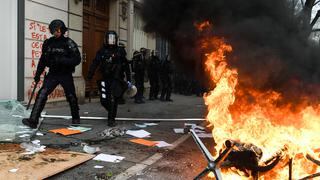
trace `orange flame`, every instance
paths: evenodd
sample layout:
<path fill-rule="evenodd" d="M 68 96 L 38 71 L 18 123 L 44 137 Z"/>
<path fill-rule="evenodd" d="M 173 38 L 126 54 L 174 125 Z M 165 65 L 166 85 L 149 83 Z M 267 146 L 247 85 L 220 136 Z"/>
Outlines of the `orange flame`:
<path fill-rule="evenodd" d="M 293 178 L 302 178 L 312 173 L 316 173 L 319 169 L 316 165 L 306 159 L 304 155 L 309 154 L 319 159 L 319 152 L 314 151 L 320 147 L 319 135 L 320 125 L 320 107 L 301 106 L 298 111 L 292 112 L 290 104 L 284 105 L 280 107 L 274 103 L 281 98 L 281 94 L 275 91 L 261 92 L 257 90 L 245 89 L 238 86 L 238 71 L 229 67 L 227 61 L 226 54 L 232 52 L 232 47 L 224 42 L 223 38 L 211 37 L 207 37 L 201 41 L 201 48 L 206 49 L 213 47 L 212 52 L 206 54 L 206 59 L 205 64 L 212 81 L 216 86 L 213 90 L 204 96 L 205 103 L 208 108 L 208 113 L 206 118 L 214 127 L 212 133 L 214 138 L 217 143 L 217 149 L 221 149 L 224 141 L 228 139 L 237 140 L 243 142 L 252 143 L 264 150 L 262 160 L 266 160 L 280 151 L 286 154 L 280 163 L 272 170 L 260 176 L 260 179 L 288 179 L 288 158 L 293 158 Z M 229 172 L 223 175 L 225 179 L 244 179 L 240 176 Z M 200 31 L 209 26 L 206 22 L 197 26 Z M 254 100 L 250 101 L 244 97 L 244 93 L 250 94 Z"/>

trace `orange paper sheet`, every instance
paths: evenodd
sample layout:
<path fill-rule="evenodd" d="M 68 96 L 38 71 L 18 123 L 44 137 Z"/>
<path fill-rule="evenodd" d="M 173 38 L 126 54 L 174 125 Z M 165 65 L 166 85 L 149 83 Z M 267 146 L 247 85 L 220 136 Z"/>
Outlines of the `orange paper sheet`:
<path fill-rule="evenodd" d="M 143 139 L 131 139 L 130 141 L 135 143 L 147 146 L 154 146 L 158 143 L 156 142 Z"/>
<path fill-rule="evenodd" d="M 49 131 L 51 132 L 61 134 L 65 136 L 76 134 L 78 134 L 82 132 L 79 130 L 71 130 L 66 128 L 62 128 L 60 129 L 54 129 Z"/>

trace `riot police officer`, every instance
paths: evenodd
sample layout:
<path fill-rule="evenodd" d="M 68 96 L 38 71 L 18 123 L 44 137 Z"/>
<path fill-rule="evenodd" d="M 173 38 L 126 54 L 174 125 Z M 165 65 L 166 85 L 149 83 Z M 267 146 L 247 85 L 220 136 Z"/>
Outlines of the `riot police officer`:
<path fill-rule="evenodd" d="M 159 78 L 160 64 L 160 60 L 158 56 L 156 55 L 154 50 L 152 50 L 148 66 L 148 75 L 150 83 L 150 87 L 149 100 L 153 100 L 158 99 L 159 87 Z"/>
<path fill-rule="evenodd" d="M 49 26 L 50 33 L 54 35 L 52 37 L 44 41 L 42 48 L 42 54 L 40 58 L 37 66 L 37 70 L 35 75 L 34 80 L 37 84 L 40 80 L 40 77 L 46 67 L 48 67 L 50 72 L 45 76 L 43 84 L 37 95 L 30 117 L 22 120 L 23 124 L 24 124 L 32 128 L 36 128 L 42 111 L 46 103 L 48 97 L 59 84 L 63 87 L 67 101 L 68 101 L 70 106 L 73 124 L 79 124 L 80 120 L 78 103 L 72 74 L 75 70 L 75 66 L 79 65 L 81 61 L 81 57 L 78 48 L 77 44 L 71 39 L 64 36 L 65 32 L 68 30 L 63 21 L 57 19 L 52 21 Z"/>
<path fill-rule="evenodd" d="M 144 78 L 146 63 L 146 49 L 141 47 L 140 52 L 135 52 L 133 55 L 133 68 L 135 83 L 138 91 L 135 97 L 135 101 L 134 102 L 139 104 L 144 103 L 143 99 L 144 87 Z"/>
<path fill-rule="evenodd" d="M 118 37 L 116 31 L 107 31 L 105 34 L 104 43 L 103 47 L 96 53 L 96 56 L 91 65 L 88 74 L 87 79 L 90 80 L 93 78 L 95 72 L 98 67 L 102 75 L 102 79 L 98 81 L 98 85 L 100 93 L 100 101 L 102 105 L 108 112 L 108 126 L 112 127 L 116 125 L 115 118 L 117 113 L 118 103 L 123 94 L 131 84 L 131 77 L 129 65 L 126 56 L 126 50 L 122 47 L 118 46 Z M 126 75 L 127 82 L 123 80 Z"/>
<path fill-rule="evenodd" d="M 174 101 L 171 99 L 172 83 L 172 79 L 173 67 L 170 60 L 169 55 L 166 55 L 166 57 L 163 61 L 161 65 L 160 74 L 160 76 L 162 87 L 161 95 L 160 100 L 163 101 Z"/>

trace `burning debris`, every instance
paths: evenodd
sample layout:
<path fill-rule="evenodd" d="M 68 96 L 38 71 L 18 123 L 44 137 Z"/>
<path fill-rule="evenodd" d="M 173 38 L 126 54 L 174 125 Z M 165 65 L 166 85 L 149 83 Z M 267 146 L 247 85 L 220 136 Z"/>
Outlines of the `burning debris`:
<path fill-rule="evenodd" d="M 258 179 L 259 174 L 262 173 L 269 171 L 275 167 L 278 164 L 282 157 L 282 153 L 280 152 L 273 156 L 269 159 L 265 161 L 262 161 L 262 157 L 263 153 L 262 149 L 252 144 L 238 142 L 230 140 L 225 141 L 225 148 L 227 149 L 231 147 L 231 145 L 233 145 L 232 149 L 228 155 L 223 163 L 221 163 L 221 168 L 223 168 L 232 169 L 233 167 L 242 172 L 241 174 L 244 176 L 249 177 L 254 177 L 254 179 Z"/>
<path fill-rule="evenodd" d="M 142 13 L 146 22 L 145 30 L 158 33 L 170 41 L 178 61 L 193 67 L 200 66 L 208 74 L 213 90 L 204 95 L 205 102 L 208 108 L 207 120 L 214 126 L 212 134 L 217 144 L 216 149 L 227 149 L 226 153 L 219 154 L 216 160 L 206 155 L 209 162 L 208 168 L 200 176 L 223 166 L 238 169 L 246 176 L 254 176 L 258 175 L 265 179 L 284 179 L 295 177 L 303 177 L 307 174 L 315 174 L 320 168 L 312 161 L 308 160 L 304 154 L 310 154 L 316 158 L 320 153 L 313 150 L 319 148 L 320 110 L 320 96 L 319 45 L 311 43 L 308 38 L 310 31 L 309 22 L 303 23 L 300 15 L 296 14 L 294 8 L 285 0 L 200 0 L 178 0 L 174 1 L 160 0 L 147 0 L 144 5 Z M 225 140 L 240 140 L 233 143 L 233 148 L 223 147 Z M 285 165 L 291 162 L 290 168 L 293 173 L 288 173 Z M 222 174 L 230 179 L 229 174 Z M 307 28 L 302 25 L 307 23 Z M 284 155 L 279 151 L 285 151 Z"/>
<path fill-rule="evenodd" d="M 284 164 L 289 166 L 288 176 L 290 180 L 292 179 L 292 166 L 293 162 L 291 157 L 290 159 L 285 158 L 287 155 L 287 151 L 286 147 L 279 151 L 273 156 L 265 161 L 261 161 L 262 156 L 263 152 L 260 148 L 252 144 L 243 143 L 235 141 L 229 140 L 225 141 L 224 145 L 224 149 L 220 151 L 219 155 L 214 161 L 214 159 L 208 150 L 199 138 L 194 130 L 190 130 L 191 134 L 199 148 L 206 158 L 208 162 L 208 166 L 196 177 L 194 179 L 199 179 L 206 175 L 211 171 L 216 179 L 217 180 L 222 180 L 221 171 L 233 171 L 241 175 L 249 178 L 258 179 L 264 173 L 270 171 L 277 166 L 281 159 L 287 159 L 288 162 Z M 320 166 L 320 161 L 316 159 L 309 155 L 306 155 L 306 159 L 312 162 L 318 166 Z M 314 173 L 298 180 L 306 180 L 314 178 L 320 176 L 320 173 Z"/>
<path fill-rule="evenodd" d="M 230 140 L 225 141 L 223 150 L 222 148 L 216 160 L 214 160 L 212 156 L 197 135 L 194 130 L 190 130 L 192 136 L 199 147 L 201 151 L 205 156 L 208 161 L 208 167 L 194 179 L 198 179 L 209 173 L 211 171 L 213 172 L 217 180 L 221 180 L 222 178 L 220 168 L 223 169 L 230 170 L 228 169 L 235 170 L 238 174 L 240 170 L 244 176 L 249 177 L 253 177 L 254 179 L 258 179 L 260 173 L 263 173 L 269 171 L 275 167 L 279 162 L 282 157 L 282 153 L 278 153 L 269 159 L 265 161 L 261 162 L 262 154 L 262 150 L 258 147 L 252 144 L 242 143 Z"/>

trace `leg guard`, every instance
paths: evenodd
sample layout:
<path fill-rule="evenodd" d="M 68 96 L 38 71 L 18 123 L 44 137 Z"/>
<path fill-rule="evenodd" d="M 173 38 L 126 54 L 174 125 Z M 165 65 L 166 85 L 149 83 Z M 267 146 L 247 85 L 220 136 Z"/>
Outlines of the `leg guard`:
<path fill-rule="evenodd" d="M 37 127 L 42 110 L 43 110 L 47 100 L 48 92 L 47 94 L 47 89 L 43 88 L 39 91 L 39 93 L 36 98 L 31 114 L 29 119 L 24 119 L 22 120 L 23 124 L 24 124 L 32 128 L 36 128 Z"/>
<path fill-rule="evenodd" d="M 116 115 L 117 115 L 118 99 L 118 98 L 111 97 L 113 98 L 111 98 L 110 111 L 108 113 L 108 126 L 112 127 L 116 126 L 115 119 Z"/>
<path fill-rule="evenodd" d="M 74 94 L 68 94 L 66 97 L 68 102 L 69 102 L 72 118 L 72 124 L 80 124 L 79 108 L 77 98 Z"/>

